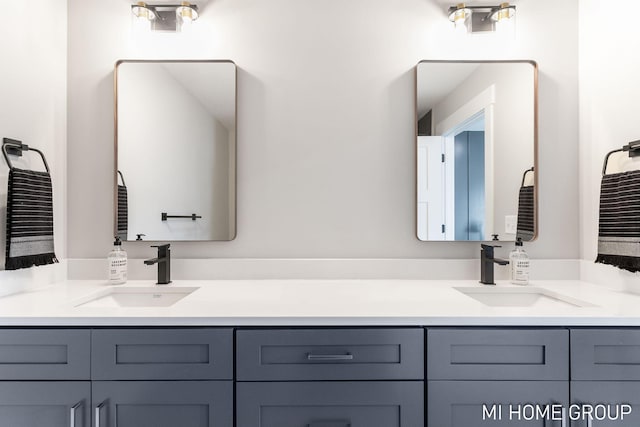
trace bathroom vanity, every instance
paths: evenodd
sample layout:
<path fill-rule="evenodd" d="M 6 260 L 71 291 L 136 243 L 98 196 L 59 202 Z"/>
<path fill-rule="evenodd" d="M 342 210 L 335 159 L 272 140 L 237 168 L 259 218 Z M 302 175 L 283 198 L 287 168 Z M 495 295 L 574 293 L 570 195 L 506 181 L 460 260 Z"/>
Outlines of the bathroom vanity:
<path fill-rule="evenodd" d="M 0 425 L 36 425 L 93 427 L 209 427 L 218 426 L 257 427 L 308 426 L 312 427 L 521 425 L 526 426 L 588 426 L 583 419 L 570 420 L 569 407 L 598 403 L 639 405 L 628 400 L 640 394 L 640 319 L 631 310 L 640 297 L 618 293 L 581 282 L 548 282 L 539 284 L 524 298 L 478 300 L 469 295 L 472 282 L 376 281 L 277 281 L 181 282 L 161 289 L 148 282 L 111 288 L 99 282 L 78 281 L 1 299 L 0 362 Z M 116 289 L 119 295 L 146 295 L 141 289 L 173 295 L 182 289 L 189 294 L 161 308 L 137 298 L 137 307 L 118 306 L 135 299 L 108 300 Z M 559 405 L 558 418 L 509 420 L 509 405 Z M 616 427 L 638 425 L 640 411 L 615 422 Z M 315 291 L 334 286 L 344 298 L 335 300 Z M 481 421 L 494 404 L 500 406 L 502 417 Z M 499 286 L 486 291 L 496 295 L 508 294 L 519 287 Z M 548 296 L 537 302 L 530 298 L 541 293 L 544 289 Z M 311 315 L 301 316 L 298 306 L 305 305 Z M 405 317 L 395 310 L 405 305 Z M 590 425 L 609 425 L 594 419 Z M 243 293 L 247 300 L 241 304 L 237 300 Z M 358 294 L 367 285 L 369 294 Z"/>

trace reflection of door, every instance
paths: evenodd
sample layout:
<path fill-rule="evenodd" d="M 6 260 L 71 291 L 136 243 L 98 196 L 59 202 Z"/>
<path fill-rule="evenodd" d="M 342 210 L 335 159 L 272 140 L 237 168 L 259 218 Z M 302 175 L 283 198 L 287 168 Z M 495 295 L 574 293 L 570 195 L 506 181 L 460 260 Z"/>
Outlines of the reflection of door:
<path fill-rule="evenodd" d="M 484 240 L 485 204 L 484 131 L 465 131 L 456 135 L 454 140 L 455 164 L 454 168 L 455 174 L 454 180 L 455 190 L 455 240 Z"/>
<path fill-rule="evenodd" d="M 417 184 L 418 194 L 418 239 L 423 240 L 445 240 L 444 229 L 444 166 L 443 159 L 444 138 L 439 136 L 418 136 L 418 174 Z"/>

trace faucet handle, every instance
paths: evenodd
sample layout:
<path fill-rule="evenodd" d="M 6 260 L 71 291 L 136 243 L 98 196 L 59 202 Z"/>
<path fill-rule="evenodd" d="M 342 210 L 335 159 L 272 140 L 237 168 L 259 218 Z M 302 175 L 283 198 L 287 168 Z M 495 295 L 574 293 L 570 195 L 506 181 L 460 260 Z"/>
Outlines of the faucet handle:
<path fill-rule="evenodd" d="M 163 249 L 167 249 L 171 246 L 170 245 L 168 242 L 167 244 L 155 245 L 151 245 L 150 247 L 154 248 Z"/>
<path fill-rule="evenodd" d="M 500 245 L 495 245 L 485 244 L 481 243 L 482 250 L 483 249 L 498 248 L 503 247 Z"/>

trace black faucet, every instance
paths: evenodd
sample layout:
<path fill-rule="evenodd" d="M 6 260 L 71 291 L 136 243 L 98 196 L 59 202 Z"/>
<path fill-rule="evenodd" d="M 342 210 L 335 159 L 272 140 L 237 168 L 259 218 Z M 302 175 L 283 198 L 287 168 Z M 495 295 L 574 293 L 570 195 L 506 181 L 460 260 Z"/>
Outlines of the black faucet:
<path fill-rule="evenodd" d="M 497 246 L 491 245 L 481 244 L 481 255 L 480 259 L 481 265 L 481 276 L 480 283 L 487 285 L 495 285 L 494 276 L 494 263 L 501 265 L 508 265 L 510 261 L 506 260 L 497 258 L 494 257 L 494 248 L 502 246 Z"/>
<path fill-rule="evenodd" d="M 157 264 L 158 265 L 157 269 L 158 273 L 157 284 L 162 285 L 171 283 L 170 266 L 170 244 L 165 244 L 161 245 L 156 245 L 150 247 L 158 248 L 158 254 L 157 258 L 148 259 L 144 261 L 144 264 L 149 265 Z"/>

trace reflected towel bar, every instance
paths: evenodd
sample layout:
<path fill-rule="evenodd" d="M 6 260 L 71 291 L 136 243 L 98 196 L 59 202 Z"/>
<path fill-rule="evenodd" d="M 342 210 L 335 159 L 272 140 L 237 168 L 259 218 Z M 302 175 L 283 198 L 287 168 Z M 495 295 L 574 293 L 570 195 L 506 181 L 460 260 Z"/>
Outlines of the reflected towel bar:
<path fill-rule="evenodd" d="M 161 219 L 162 221 L 166 221 L 167 219 L 180 218 L 189 218 L 194 221 L 198 219 L 203 217 L 194 213 L 190 215 L 169 215 L 165 212 L 162 213 L 161 214 Z"/>
<path fill-rule="evenodd" d="M 47 173 L 50 172 L 48 164 L 44 155 L 40 150 L 33 148 L 29 147 L 27 144 L 23 144 L 21 141 L 8 138 L 3 138 L 2 151 L 5 159 L 10 169 L 15 169 L 11 162 L 8 156 L 11 155 L 21 157 L 23 151 L 34 151 L 38 153 L 42 159 Z"/>
<path fill-rule="evenodd" d="M 606 171 L 610 155 L 618 152 L 629 151 L 629 157 L 635 157 L 640 156 L 640 140 L 636 140 L 631 142 L 619 149 L 613 150 L 606 154 L 603 165 L 602 174 L 603 176 L 606 175 Z"/>
<path fill-rule="evenodd" d="M 526 177 L 527 173 L 532 172 L 534 172 L 534 167 L 530 167 L 532 168 L 525 170 L 523 174 L 522 179 L 521 187 L 524 187 Z"/>

